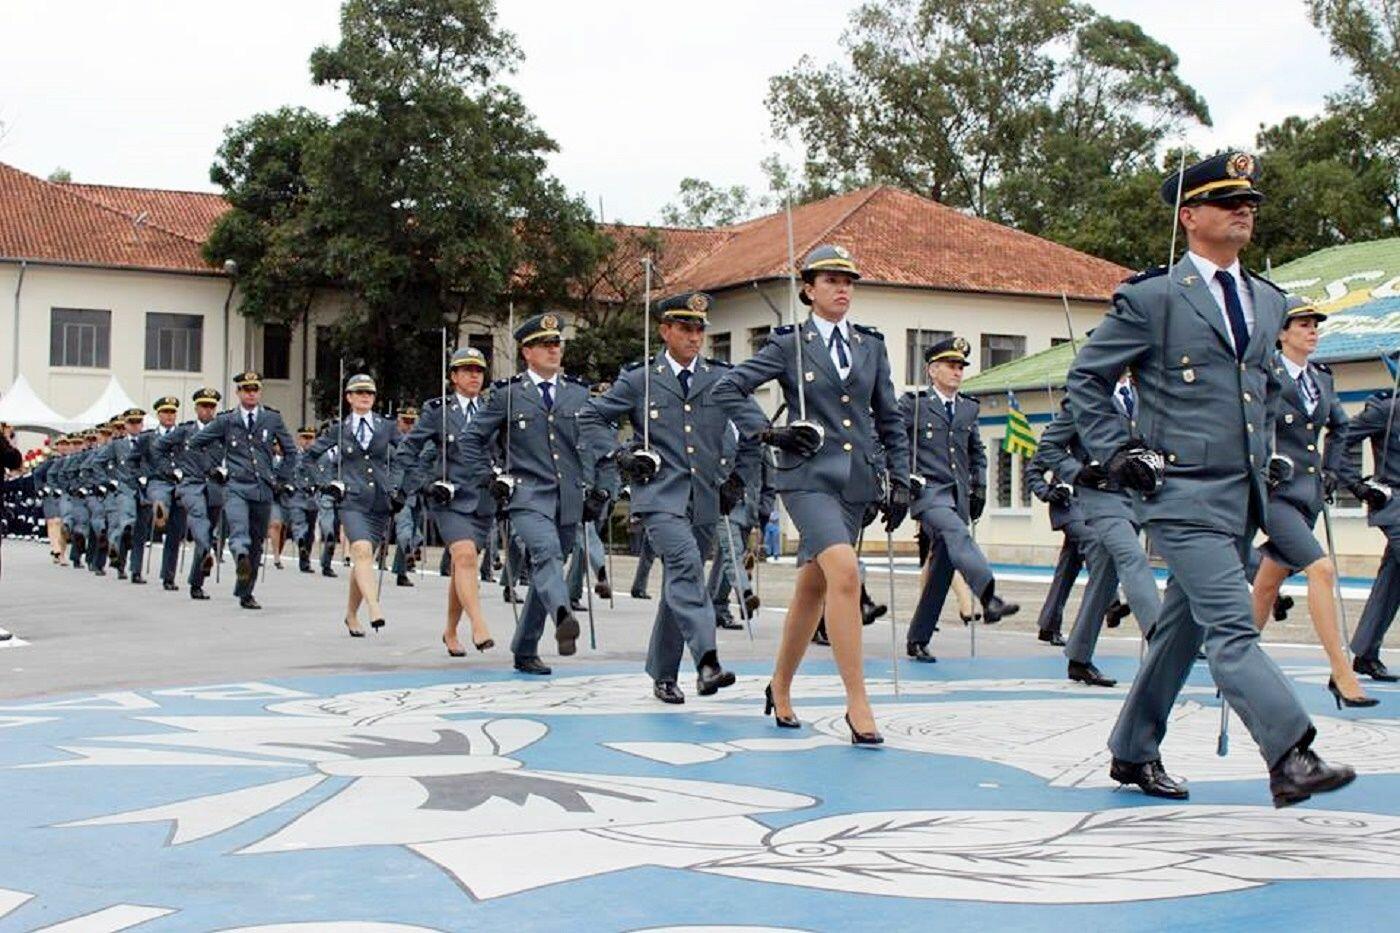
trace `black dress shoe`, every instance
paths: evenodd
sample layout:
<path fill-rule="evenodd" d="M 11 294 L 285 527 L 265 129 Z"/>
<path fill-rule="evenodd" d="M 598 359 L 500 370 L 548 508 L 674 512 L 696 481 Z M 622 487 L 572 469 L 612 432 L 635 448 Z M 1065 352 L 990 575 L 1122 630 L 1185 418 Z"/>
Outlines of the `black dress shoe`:
<path fill-rule="evenodd" d="M 119 567 L 117 574 L 117 579 L 121 581 L 125 581 L 128 577 L 127 573 L 124 568 Z"/>
<path fill-rule="evenodd" d="M 570 608 L 572 612 L 582 612 L 586 610 L 586 606 L 580 599 L 570 598 Z"/>
<path fill-rule="evenodd" d="M 644 590 L 632 589 L 630 595 L 636 599 L 651 599 L 651 595 Z"/>
<path fill-rule="evenodd" d="M 594 591 L 597 596 L 602 599 L 612 599 L 612 594 L 611 587 L 607 580 L 600 578 L 594 587 Z"/>
<path fill-rule="evenodd" d="M 134 585 L 145 585 L 147 582 L 140 573 L 133 573 L 130 578 L 130 582 Z"/>
<path fill-rule="evenodd" d="M 1393 682 L 1400 681 L 1400 676 L 1390 673 L 1384 664 L 1378 659 L 1365 659 L 1358 657 L 1353 660 L 1353 669 L 1355 673 L 1369 677 L 1373 680 L 1380 682 Z"/>
<path fill-rule="evenodd" d="M 338 577 L 337 572 L 329 565 L 323 565 L 322 567 L 321 574 L 325 577 L 334 578 Z"/>
<path fill-rule="evenodd" d="M 1109 687 L 1116 686 L 1117 681 L 1104 675 L 1090 662 L 1068 661 L 1068 678 L 1072 681 L 1080 682 L 1090 686 Z"/>
<path fill-rule="evenodd" d="M 1047 644 L 1058 647 L 1066 645 L 1066 641 L 1060 632 L 1052 630 L 1053 631 L 1040 631 L 1038 634 L 1038 640 Z"/>
<path fill-rule="evenodd" d="M 415 585 L 408 575 L 402 573 L 397 575 L 396 580 L 396 585 L 400 587 L 414 587 Z"/>
<path fill-rule="evenodd" d="M 314 571 L 309 560 L 301 560 L 299 563 L 299 571 L 305 573 L 314 573 Z"/>
<path fill-rule="evenodd" d="M 1292 596 L 1280 594 L 1275 600 L 1272 609 L 1272 617 L 1274 621 L 1283 621 L 1287 618 L 1288 612 L 1293 608 L 1295 600 Z"/>
<path fill-rule="evenodd" d="M 1132 763 L 1113 758 L 1110 769 L 1110 778 L 1122 785 L 1134 784 L 1147 796 L 1176 800 L 1184 800 L 1189 798 L 1189 791 L 1184 781 L 1180 781 L 1167 773 L 1159 759 L 1141 763 Z"/>
<path fill-rule="evenodd" d="M 165 580 L 161 582 L 163 590 L 168 591 L 178 591 L 180 587 L 170 580 Z"/>
<path fill-rule="evenodd" d="M 982 600 L 982 609 L 983 621 L 989 624 L 998 622 L 1003 618 L 1016 614 L 1019 610 L 1019 604 L 1011 603 L 1004 601 L 993 592 L 993 584 L 989 584 Z"/>
<path fill-rule="evenodd" d="M 1131 613 L 1130 607 L 1118 599 L 1114 599 L 1107 608 L 1104 615 L 1104 623 L 1107 628 L 1117 628 L 1125 617 Z"/>
<path fill-rule="evenodd" d="M 716 624 L 717 628 L 732 630 L 741 630 L 743 627 L 742 623 L 731 616 L 725 617 L 716 617 Z"/>
<path fill-rule="evenodd" d="M 733 685 L 736 680 L 735 674 L 722 668 L 715 651 L 711 650 L 703 656 L 697 666 L 697 691 L 702 696 L 714 695 L 719 689 Z"/>
<path fill-rule="evenodd" d="M 98 568 L 93 571 L 95 576 L 103 577 L 106 576 L 106 571 L 102 568 Z"/>
<path fill-rule="evenodd" d="M 908 656 L 915 661 L 923 663 L 935 663 L 937 659 L 927 650 L 927 645 L 911 641 L 906 643 L 906 651 Z"/>
<path fill-rule="evenodd" d="M 546 665 L 536 656 L 516 656 L 514 663 L 514 668 L 517 672 L 534 675 L 545 676 L 552 674 L 552 669 Z"/>
<path fill-rule="evenodd" d="M 240 583 L 247 583 L 251 581 L 253 572 L 251 561 L 246 553 L 245 555 L 239 555 L 236 559 L 236 580 Z"/>
<path fill-rule="evenodd" d="M 1270 788 L 1275 808 L 1281 808 L 1307 800 L 1311 795 L 1339 789 L 1352 782 L 1356 776 L 1354 769 L 1345 765 L 1335 766 L 1327 765 L 1310 749 L 1299 744 L 1285 754 L 1270 770 Z"/>
<path fill-rule="evenodd" d="M 206 600 L 210 599 L 207 593 L 200 586 L 196 585 L 195 586 L 191 586 L 190 593 L 191 598 L 195 600 Z"/>
<path fill-rule="evenodd" d="M 262 608 L 259 603 L 255 600 L 253 596 L 249 595 L 240 598 L 240 607 L 249 610 L 259 610 Z"/>
<path fill-rule="evenodd" d="M 519 602 L 519 597 L 512 587 L 503 587 L 503 600 L 507 603 L 515 603 Z"/>
<path fill-rule="evenodd" d="M 555 630 L 555 634 L 559 652 L 561 656 L 570 656 L 576 653 L 576 643 L 581 631 L 578 621 L 569 611 L 561 608 L 559 612 Z"/>
<path fill-rule="evenodd" d="M 685 697 L 675 681 L 663 680 L 654 683 L 653 695 L 663 703 L 676 705 L 685 703 Z"/>

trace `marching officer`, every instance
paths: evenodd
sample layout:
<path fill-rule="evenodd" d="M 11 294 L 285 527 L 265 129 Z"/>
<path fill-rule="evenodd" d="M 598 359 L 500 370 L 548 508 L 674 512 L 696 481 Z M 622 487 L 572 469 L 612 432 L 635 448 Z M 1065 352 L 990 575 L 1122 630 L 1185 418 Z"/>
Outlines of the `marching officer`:
<path fill-rule="evenodd" d="M 1052 530 L 1062 532 L 1062 545 L 1037 624 L 1039 640 L 1055 646 L 1063 646 L 1065 642 L 1062 633 L 1064 608 L 1084 562 L 1088 532 L 1083 513 L 1072 485 L 1058 476 L 1045 464 L 1038 448 L 1036 454 L 1025 464 L 1024 479 L 1032 494 L 1047 506 Z"/>
<path fill-rule="evenodd" d="M 176 487 L 175 494 L 184 518 L 184 528 L 193 540 L 193 554 L 187 579 L 192 600 L 208 600 L 202 584 L 212 568 L 214 539 L 222 519 L 224 486 L 214 480 L 216 468 L 223 461 L 223 447 L 217 443 L 196 451 L 189 442 L 214 418 L 221 395 L 216 389 L 201 387 L 191 395 L 196 417 L 180 424 L 154 440 L 153 444 L 157 458 L 173 458 Z M 167 560 L 163 558 L 162 567 L 163 589 L 170 591 L 178 589 L 174 581 L 175 567 L 166 575 Z M 174 543 L 183 548 L 183 533 Z M 171 540 L 167 536 L 167 549 Z"/>
<path fill-rule="evenodd" d="M 700 355 L 711 299 L 706 293 L 694 291 L 661 301 L 654 310 L 664 348 L 652 359 L 628 364 L 605 394 L 595 398 L 580 412 L 579 423 L 587 445 L 586 472 L 595 472 L 598 459 L 615 456 L 621 476 L 631 489 L 631 512 L 639 517 L 663 565 L 663 580 L 646 663 L 656 699 L 669 704 L 685 703 L 677 678 L 682 655 L 687 645 L 697 669 L 697 693 L 706 697 L 735 682 L 734 674 L 721 668 L 716 648 L 714 608 L 705 583 L 704 564 L 715 538 L 716 523 L 743 499 L 746 475 L 757 477 L 759 446 L 753 438 L 742 439 L 729 466 L 723 449 L 732 429 L 730 419 L 711 394 L 729 365 Z M 606 510 L 608 494 L 597 486 L 590 493 L 584 509 L 600 515 Z M 634 428 L 634 442 L 619 448 L 616 433 L 625 417 Z M 745 403 L 751 418 L 763 415 L 751 398 Z"/>
<path fill-rule="evenodd" d="M 1185 231 L 1188 253 L 1170 269 L 1158 268 L 1129 279 L 1116 290 L 1111 311 L 1080 350 L 1068 374 L 1067 389 L 1077 432 L 1090 458 L 1102 464 L 1109 479 L 1136 494 L 1137 515 L 1172 572 L 1158 623 L 1109 741 L 1112 779 L 1154 796 L 1184 800 L 1189 790 L 1162 767 L 1159 748 L 1173 707 L 1202 641 L 1214 681 L 1254 738 L 1270 770 L 1270 789 L 1277 808 L 1350 784 L 1354 769 L 1326 764 L 1311 748 L 1316 731 L 1287 678 L 1260 646 L 1242 560 L 1252 536 L 1266 517 L 1267 495 L 1264 473 L 1273 408 L 1279 388 L 1271 354 L 1286 311 L 1285 296 L 1264 279 L 1244 270 L 1237 256 L 1250 240 L 1261 193 L 1254 187 L 1258 163 L 1246 153 L 1223 153 L 1191 166 L 1164 181 L 1161 194 L 1167 203 L 1180 206 L 1174 219 Z M 1120 375 L 1130 368 L 1136 378 L 1138 437 L 1128 429 L 1113 399 Z"/>
<path fill-rule="evenodd" d="M 893 529 L 908 515 L 908 439 L 902 428 L 882 334 L 847 319 L 859 270 L 847 250 L 837 245 L 820 245 L 804 258 L 800 298 L 814 313 L 798 327 L 786 325 L 774 329 L 764 347 L 723 377 L 713 394 L 744 438 L 756 438 L 782 450 L 775 485 L 801 538 L 799 561 L 804 561 L 787 615 L 767 701 L 780 726 L 798 726 L 789 700 L 792 680 L 823 612 L 847 698 L 847 723 L 854 744 L 871 745 L 882 743 L 868 699 L 861 660 L 860 571 L 854 546 L 868 505 L 883 500 L 887 528 Z M 796 421 L 776 428 L 746 403 L 756 387 L 777 380 L 790 413 L 800 415 Z"/>
<path fill-rule="evenodd" d="M 132 442 L 132 456 L 142 493 L 138 503 L 138 515 L 132 561 L 133 580 L 142 571 L 145 548 L 155 529 L 164 531 L 160 577 L 166 590 L 178 589 L 174 582 L 180 545 L 186 529 L 185 513 L 175 491 L 178 480 L 175 450 L 168 448 L 161 452 L 157 450 L 157 440 L 175 430 L 180 402 L 176 396 L 161 396 L 152 404 L 158 421 L 156 427 L 142 431 Z"/>
<path fill-rule="evenodd" d="M 289 492 L 294 461 L 286 456 L 274 471 L 274 457 L 279 450 L 290 454 L 295 445 L 278 411 L 261 404 L 261 375 L 251 370 L 237 374 L 233 381 L 238 393 L 239 404 L 217 415 L 188 441 L 190 448 L 197 452 L 219 443 L 223 445 L 223 463 L 215 468 L 220 481 L 226 478 L 227 494 L 224 511 L 228 527 L 228 544 L 235 558 L 236 570 L 235 593 L 243 609 L 261 609 L 253 595 L 261 553 L 266 538 L 273 497 L 276 492 Z"/>
<path fill-rule="evenodd" d="M 422 531 L 421 520 L 423 507 L 418 494 L 414 493 L 407 496 L 404 506 L 394 514 L 394 528 L 395 556 L 392 569 L 396 579 L 396 586 L 411 587 L 415 585 L 409 575 L 415 565 L 415 554 L 422 544 Z M 398 411 L 396 420 L 397 432 L 393 442 L 396 447 L 412 430 L 419 418 L 418 408 L 406 405 Z M 428 463 L 421 455 L 418 467 L 426 471 Z M 421 482 L 412 487 L 421 488 Z"/>
<path fill-rule="evenodd" d="M 576 418 L 589 398 L 589 384 L 562 372 L 562 318 L 553 312 L 531 316 L 513 332 L 527 369 L 522 374 L 495 382 L 489 400 L 468 426 L 463 442 L 468 490 L 489 482 L 492 495 L 507 514 L 512 534 L 520 540 L 530 564 L 529 591 L 511 644 L 516 671 L 545 676 L 553 671 L 538 658 L 538 643 L 547 618 L 554 621 L 559 654 L 574 655 L 581 627 L 570 609 L 563 571 L 563 557 L 573 549 L 583 512 L 585 477 Z M 504 471 L 493 478 L 494 452 L 504 441 Z"/>
<path fill-rule="evenodd" d="M 283 505 L 284 513 L 290 524 L 291 532 L 297 548 L 299 572 L 314 573 L 310 560 L 315 536 L 318 507 L 316 499 L 321 483 L 321 475 L 313 457 L 306 452 L 317 436 L 317 430 L 311 426 L 302 426 L 296 434 L 297 451 L 292 454 L 295 460 L 292 476 L 293 493 L 286 497 Z"/>
<path fill-rule="evenodd" d="M 63 546 L 62 493 L 57 484 L 55 478 L 70 449 L 70 441 L 66 435 L 61 435 L 54 439 L 52 447 L 53 453 L 36 466 L 33 471 L 37 490 L 41 498 L 47 536 L 50 544 L 50 558 L 55 565 L 62 564 Z"/>
<path fill-rule="evenodd" d="M 980 602 L 985 622 L 994 623 L 1019 611 L 1019 604 L 1006 602 L 995 594 L 995 580 L 987 559 L 970 534 L 969 523 L 980 518 L 986 502 L 986 454 L 978 428 L 979 401 L 958 392 L 970 354 L 970 345 L 963 337 L 952 337 L 929 348 L 924 355 L 931 387 L 904 394 L 899 403 L 907 438 L 915 441 L 915 495 L 910 512 L 928 535 L 933 556 L 946 555 L 951 566 L 963 576 Z M 906 637 L 908 656 L 915 658 L 927 653 L 927 645 L 937 622 L 937 608 L 926 607 L 934 610 L 915 615 Z"/>
<path fill-rule="evenodd" d="M 141 575 L 140 555 L 144 554 L 144 540 L 138 544 L 135 540 L 142 487 L 139 456 L 134 443 L 143 430 L 145 411 L 139 408 L 131 408 L 122 413 L 119 432 L 104 452 L 103 464 L 115 486 L 109 498 L 109 536 L 119 579 L 127 580 L 127 560 L 135 556 L 131 566 L 132 583 L 145 584 Z"/>
<path fill-rule="evenodd" d="M 1075 488 L 1088 531 L 1084 550 L 1089 566 L 1089 580 L 1066 650 L 1068 679 L 1092 686 L 1113 687 L 1117 681 L 1104 675 L 1092 661 L 1106 613 L 1121 583 L 1127 604 L 1146 637 L 1151 637 L 1161 611 L 1161 600 L 1151 566 L 1138 537 L 1140 529 L 1131 498 L 1085 450 L 1066 401 L 1042 435 L 1035 459 Z M 1113 402 L 1123 430 L 1130 435 L 1136 434 L 1137 396 L 1130 377 L 1125 371 L 1114 389 Z"/>
<path fill-rule="evenodd" d="M 450 579 L 443 643 L 450 657 L 462 657 L 466 653 L 456 632 L 464 611 L 471 627 L 473 647 L 481 653 L 495 646 L 481 606 L 479 566 L 495 525 L 495 503 L 479 477 L 471 475 L 466 450 L 468 429 L 483 412 L 485 401 L 482 392 L 489 361 L 478 348 L 467 346 L 456 349 L 448 361 L 449 393 L 426 401 L 412 430 L 400 440 L 394 456 L 395 467 L 401 475 L 400 485 L 391 495 L 405 502 L 417 488 L 424 487 L 431 514 L 450 560 Z"/>
<path fill-rule="evenodd" d="M 83 457 L 80 469 L 80 491 L 86 512 L 87 568 L 97 576 L 105 576 L 109 545 L 107 515 L 105 500 L 109 492 L 110 478 L 101 464 L 106 455 L 105 448 L 114 434 L 109 422 L 94 428 L 94 443 Z"/>
<path fill-rule="evenodd" d="M 378 388 L 370 375 L 359 373 L 346 379 L 345 397 L 350 409 L 343 419 L 326 427 L 305 453 L 314 460 L 334 447 L 337 452 L 335 478 L 326 484 L 326 491 L 340 506 L 340 515 L 352 562 L 347 609 L 343 621 L 351 637 L 365 637 L 357 617 L 360 604 L 365 602 L 373 630 L 377 632 L 386 625 L 374 572 L 374 556 L 389 532 L 392 513 L 389 492 L 398 486 L 391 460 L 396 429 L 394 422 L 373 413 Z M 290 442 L 285 449 L 292 451 Z"/>

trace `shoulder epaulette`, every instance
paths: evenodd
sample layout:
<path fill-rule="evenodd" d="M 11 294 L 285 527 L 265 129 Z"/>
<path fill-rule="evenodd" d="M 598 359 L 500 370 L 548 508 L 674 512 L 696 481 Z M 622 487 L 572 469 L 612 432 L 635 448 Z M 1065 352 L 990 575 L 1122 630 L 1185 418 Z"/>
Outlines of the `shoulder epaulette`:
<path fill-rule="evenodd" d="M 706 357 L 705 360 L 708 365 L 724 368 L 733 368 L 733 363 L 725 360 L 721 360 L 716 358 Z"/>
<path fill-rule="evenodd" d="M 1252 271 L 1248 271 L 1248 276 L 1252 279 L 1267 285 L 1281 295 L 1287 297 L 1287 293 L 1277 285 L 1268 279 Z"/>
<path fill-rule="evenodd" d="M 429 399 L 423 403 L 423 408 L 436 408 L 440 407 L 444 404 L 444 400 L 441 396 Z"/>
<path fill-rule="evenodd" d="M 958 398 L 969 401 L 980 407 L 980 398 L 978 397 L 966 395 L 958 393 Z"/>
<path fill-rule="evenodd" d="M 280 415 L 280 411 L 277 409 L 270 406 L 264 405 L 263 409 L 270 412 L 275 413 Z"/>
<path fill-rule="evenodd" d="M 883 341 L 885 336 L 875 327 L 863 324 L 851 324 L 852 328 L 858 332 L 864 334 L 874 337 Z"/>
<path fill-rule="evenodd" d="M 1394 390 L 1389 388 L 1379 390 L 1372 395 L 1369 400 L 1383 401 L 1392 398 L 1394 394 Z"/>
<path fill-rule="evenodd" d="M 794 330 L 794 326 L 790 324 L 785 324 L 772 329 L 771 334 L 777 336 L 792 334 Z"/>
<path fill-rule="evenodd" d="M 563 375 L 563 379 L 568 382 L 588 388 L 591 388 L 591 383 L 585 379 L 574 375 L 565 373 Z"/>
<path fill-rule="evenodd" d="M 496 380 L 491 383 L 491 387 L 494 389 L 504 388 L 509 385 L 512 380 L 509 378 L 505 379 Z"/>
<path fill-rule="evenodd" d="M 219 416 L 231 414 L 235 411 L 231 408 L 219 412 Z"/>
<path fill-rule="evenodd" d="M 195 419 L 190 419 L 185 422 L 181 423 L 180 427 L 191 426 L 197 423 Z"/>
<path fill-rule="evenodd" d="M 644 364 L 644 360 L 636 360 L 625 364 L 622 368 L 622 372 L 630 372 L 642 367 Z"/>
<path fill-rule="evenodd" d="M 1142 271 L 1123 280 L 1122 284 L 1134 284 L 1164 275 L 1169 271 L 1167 266 L 1163 265 L 1158 265 Z"/>
<path fill-rule="evenodd" d="M 1326 373 L 1332 374 L 1333 370 L 1328 363 L 1310 361 L 1310 366 L 1313 368 Z"/>

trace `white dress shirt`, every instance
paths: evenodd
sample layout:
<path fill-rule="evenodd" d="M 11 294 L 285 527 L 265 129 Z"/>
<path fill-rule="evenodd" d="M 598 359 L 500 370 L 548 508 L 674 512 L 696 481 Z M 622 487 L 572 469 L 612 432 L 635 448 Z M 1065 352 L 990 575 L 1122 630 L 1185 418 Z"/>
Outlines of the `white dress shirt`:
<path fill-rule="evenodd" d="M 1227 333 L 1234 337 L 1226 309 L 1223 287 L 1214 276 L 1223 268 L 1193 252 L 1188 251 L 1188 255 L 1196 267 L 1221 312 Z M 1252 293 L 1244 279 L 1238 259 L 1223 270 L 1233 277 L 1246 325 L 1251 333 L 1255 325 L 1255 311 Z"/>
<path fill-rule="evenodd" d="M 1311 415 L 1318 403 L 1306 393 L 1299 381 L 1303 373 L 1308 371 L 1309 367 L 1306 360 L 1302 365 L 1295 363 L 1284 354 L 1279 354 L 1289 375 L 1293 380 L 1299 396 L 1303 403 L 1307 413 Z M 1314 386 L 1320 393 L 1320 387 L 1317 387 L 1315 377 L 1312 381 Z"/>
<path fill-rule="evenodd" d="M 848 376 L 851 368 L 852 348 L 850 325 L 848 321 L 844 316 L 839 322 L 833 322 L 813 313 L 812 319 L 835 367 L 843 380 Z M 842 366 L 836 347 L 832 345 L 832 333 L 839 328 L 846 347 L 846 364 Z"/>
<path fill-rule="evenodd" d="M 460 413 L 464 416 L 469 424 L 480 405 L 479 396 L 476 398 L 469 398 L 458 393 L 454 393 L 455 400 Z"/>

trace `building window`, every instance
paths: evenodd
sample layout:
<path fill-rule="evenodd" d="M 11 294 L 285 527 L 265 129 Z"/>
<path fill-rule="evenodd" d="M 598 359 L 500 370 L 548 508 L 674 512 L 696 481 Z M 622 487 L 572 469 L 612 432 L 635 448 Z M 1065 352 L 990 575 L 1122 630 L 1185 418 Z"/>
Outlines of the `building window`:
<path fill-rule="evenodd" d="M 771 331 L 771 327 L 767 325 L 748 329 L 749 351 L 751 356 L 757 353 L 760 348 L 766 343 Z"/>
<path fill-rule="evenodd" d="M 485 356 L 487 363 L 487 373 L 493 373 L 495 340 L 493 334 L 488 333 L 484 334 L 468 334 L 468 345 L 478 350 Z"/>
<path fill-rule="evenodd" d="M 951 331 L 918 329 L 906 331 L 906 383 L 910 385 L 922 385 L 925 381 L 923 360 L 928 350 L 935 345 L 952 337 Z"/>
<path fill-rule="evenodd" d="M 732 349 L 730 332 L 710 334 L 710 356 L 717 360 L 725 362 L 732 362 Z"/>
<path fill-rule="evenodd" d="M 1013 456 L 998 445 L 996 450 L 997 462 L 996 493 L 996 505 L 1000 508 L 1010 508 L 1012 504 L 1012 488 Z"/>
<path fill-rule="evenodd" d="M 262 356 L 262 376 L 266 379 L 285 380 L 290 378 L 291 366 L 291 349 L 292 337 L 290 325 L 283 323 L 268 323 L 263 325 Z"/>
<path fill-rule="evenodd" d="M 1009 335 L 983 334 L 981 340 L 981 357 L 979 361 L 982 371 L 1011 362 L 1026 355 L 1026 340 L 1025 336 Z"/>
<path fill-rule="evenodd" d="M 50 366 L 105 368 L 110 367 L 110 340 L 111 312 L 107 310 L 51 308 L 51 333 Z"/>
<path fill-rule="evenodd" d="M 147 313 L 146 321 L 145 369 L 196 373 L 202 369 L 203 316 L 197 315 L 158 313 Z"/>

